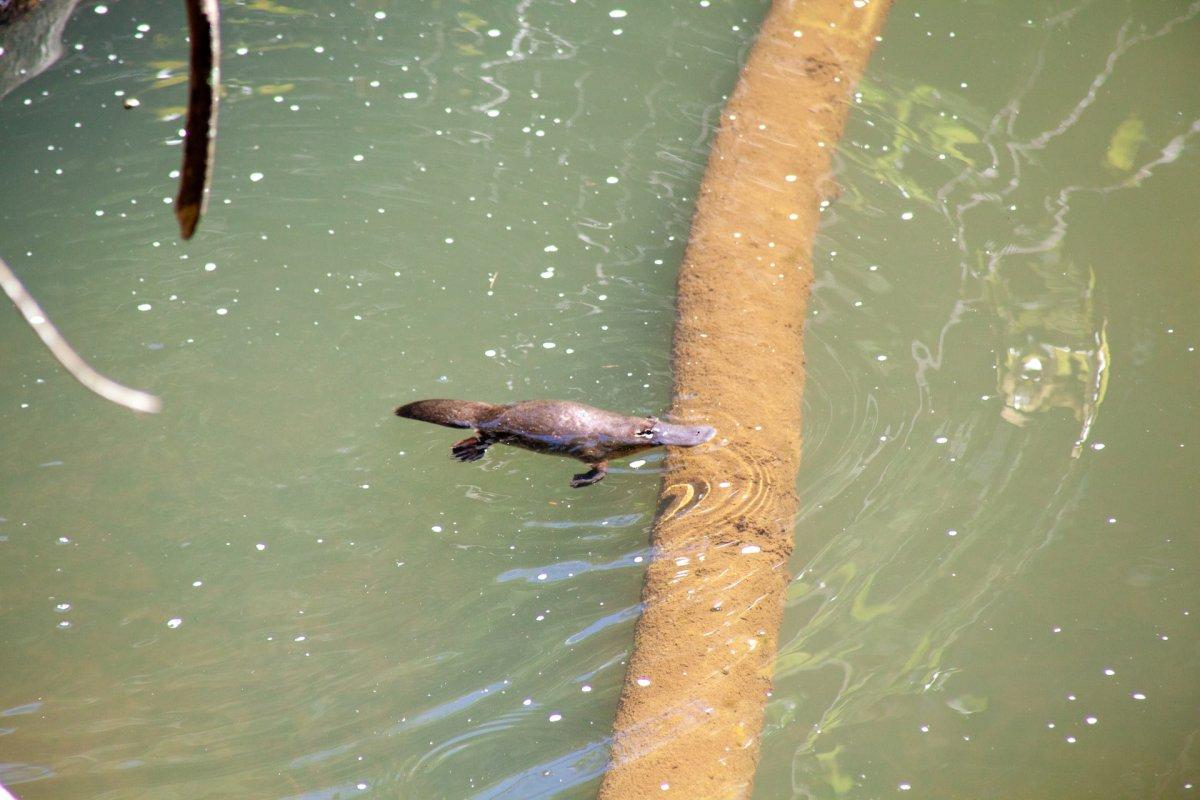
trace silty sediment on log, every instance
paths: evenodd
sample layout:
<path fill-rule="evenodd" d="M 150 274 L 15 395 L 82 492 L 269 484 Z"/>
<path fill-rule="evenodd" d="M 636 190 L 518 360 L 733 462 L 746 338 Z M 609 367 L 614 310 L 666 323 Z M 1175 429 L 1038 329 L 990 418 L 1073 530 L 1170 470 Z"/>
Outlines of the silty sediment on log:
<path fill-rule="evenodd" d="M 648 797 L 741 798 L 750 796 L 786 588 L 798 500 L 795 485 L 800 453 L 803 329 L 812 277 L 811 253 L 824 191 L 828 191 L 831 156 L 843 128 L 852 92 L 881 31 L 890 1 L 872 0 L 858 8 L 848 0 L 776 1 L 769 11 L 721 122 L 706 170 L 679 279 L 674 350 L 674 419 L 716 425 L 719 436 L 707 446 L 670 452 L 653 533 L 656 554 L 647 571 L 641 616 L 614 726 L 612 761 L 599 793 L 600 800 L 643 800 Z"/>

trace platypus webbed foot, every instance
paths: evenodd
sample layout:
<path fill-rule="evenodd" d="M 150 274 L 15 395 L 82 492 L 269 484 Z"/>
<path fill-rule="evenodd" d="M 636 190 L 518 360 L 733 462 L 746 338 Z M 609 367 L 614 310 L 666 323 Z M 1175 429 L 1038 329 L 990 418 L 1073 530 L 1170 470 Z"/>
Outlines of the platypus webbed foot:
<path fill-rule="evenodd" d="M 451 454 L 454 459 L 464 462 L 472 462 L 482 459 L 490 443 L 483 440 L 477 437 L 472 437 L 458 442 L 453 445 L 451 449 Z"/>
<path fill-rule="evenodd" d="M 579 488 L 591 485 L 597 483 L 603 479 L 607 473 L 607 465 L 604 461 L 594 465 L 592 469 L 587 472 L 574 475 L 570 484 L 572 488 Z"/>

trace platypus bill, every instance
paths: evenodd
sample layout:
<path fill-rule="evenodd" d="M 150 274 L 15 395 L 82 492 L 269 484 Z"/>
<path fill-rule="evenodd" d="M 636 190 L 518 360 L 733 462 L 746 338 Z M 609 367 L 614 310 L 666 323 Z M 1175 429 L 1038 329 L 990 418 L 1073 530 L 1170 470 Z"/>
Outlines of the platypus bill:
<path fill-rule="evenodd" d="M 459 441 L 450 448 L 452 457 L 464 462 L 480 460 L 489 446 L 498 443 L 512 445 L 536 452 L 572 457 L 587 463 L 592 469 L 572 477 L 571 486 L 577 488 L 597 483 L 606 476 L 608 459 L 625 457 L 657 446 L 694 446 L 711 440 L 716 432 L 713 427 L 676 425 L 653 418 L 628 416 L 569 401 L 539 400 L 500 405 L 479 402 L 444 399 L 429 399 L 406 404 L 395 409 L 398 416 L 456 428 L 475 428 L 476 436 Z"/>

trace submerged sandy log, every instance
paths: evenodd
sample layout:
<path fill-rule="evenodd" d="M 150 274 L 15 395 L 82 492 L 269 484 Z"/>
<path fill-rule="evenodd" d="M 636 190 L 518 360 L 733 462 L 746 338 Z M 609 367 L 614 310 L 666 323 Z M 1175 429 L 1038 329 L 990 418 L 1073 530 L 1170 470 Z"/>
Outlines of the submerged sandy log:
<path fill-rule="evenodd" d="M 831 154 L 843 128 L 852 92 L 881 30 L 890 0 L 775 0 L 721 121 L 704 177 L 689 242 L 680 271 L 674 349 L 674 415 L 677 421 L 701 421 L 718 427 L 718 437 L 710 445 L 671 452 L 653 533 L 656 555 L 648 569 L 634 646 L 615 722 L 612 761 L 599 793 L 600 800 L 628 800 L 670 796 L 699 800 L 750 796 L 785 594 L 798 498 L 795 487 L 800 451 L 801 395 L 804 380 L 802 338 L 812 274 L 811 255 L 823 192 L 828 191 Z"/>

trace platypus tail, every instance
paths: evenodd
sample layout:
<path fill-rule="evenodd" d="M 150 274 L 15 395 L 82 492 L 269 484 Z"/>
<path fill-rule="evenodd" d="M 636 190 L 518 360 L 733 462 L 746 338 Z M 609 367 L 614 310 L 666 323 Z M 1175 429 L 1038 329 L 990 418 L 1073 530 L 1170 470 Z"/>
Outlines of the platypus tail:
<path fill-rule="evenodd" d="M 496 410 L 497 406 L 488 403 L 447 399 L 432 399 L 413 402 L 399 407 L 394 412 L 398 416 L 455 428 L 474 428 L 485 418 Z"/>

